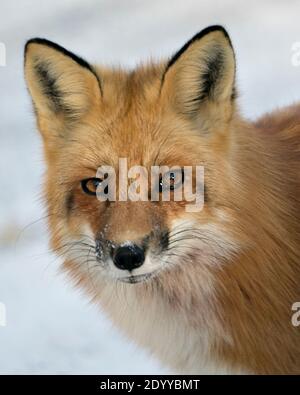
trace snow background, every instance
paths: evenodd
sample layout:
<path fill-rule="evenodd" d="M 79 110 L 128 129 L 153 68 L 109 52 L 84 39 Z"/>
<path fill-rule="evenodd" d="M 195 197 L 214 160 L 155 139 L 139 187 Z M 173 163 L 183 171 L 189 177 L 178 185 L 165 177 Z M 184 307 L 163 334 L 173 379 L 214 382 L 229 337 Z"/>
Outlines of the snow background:
<path fill-rule="evenodd" d="M 49 252 L 45 225 L 42 219 L 44 213 L 39 197 L 43 167 L 40 138 L 36 131 L 30 103 L 23 79 L 23 48 L 26 40 L 37 35 L 57 42 L 92 62 L 111 64 L 120 63 L 126 66 L 133 66 L 142 59 L 168 57 L 198 31 L 211 24 L 223 24 L 229 31 L 236 51 L 241 110 L 246 117 L 253 118 L 264 112 L 300 99 L 300 68 L 292 65 L 292 45 L 300 40 L 300 0 L 271 0 L 244 2 L 239 1 L 195 0 L 113 0 L 109 1 L 83 0 L 48 1 L 28 0 L 0 0 L 0 42 L 5 44 L 7 52 L 7 66 L 0 68 L 0 272 L 0 302 L 5 303 L 7 311 L 7 327 L 0 327 L 0 373 L 52 373 L 141 374 L 167 372 L 159 364 L 120 335 L 90 301 L 70 285 L 64 276 L 56 274 L 60 261 Z"/>

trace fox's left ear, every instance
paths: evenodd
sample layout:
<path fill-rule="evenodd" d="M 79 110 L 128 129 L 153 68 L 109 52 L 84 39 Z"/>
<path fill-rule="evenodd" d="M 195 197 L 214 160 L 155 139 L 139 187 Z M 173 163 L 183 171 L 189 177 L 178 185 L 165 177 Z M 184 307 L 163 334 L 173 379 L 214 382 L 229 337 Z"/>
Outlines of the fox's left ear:
<path fill-rule="evenodd" d="M 74 122 L 84 116 L 86 113 L 100 104 L 101 94 L 101 85 L 98 76 L 90 65 L 81 58 L 52 42 L 44 39 L 37 38 L 28 41 L 25 47 L 25 77 L 31 95 L 41 131 L 43 135 L 51 133 L 61 135 L 62 131 L 66 129 L 68 123 Z"/>
<path fill-rule="evenodd" d="M 169 61 L 164 72 L 162 84 L 162 91 L 166 94 L 176 107 L 177 111 L 185 115 L 193 117 L 204 113 L 208 110 L 213 110 L 216 106 L 220 108 L 227 104 L 228 109 L 235 96 L 235 58 L 234 53 L 230 39 L 225 29 L 220 26 L 212 26 L 205 29 L 196 35 L 181 48 Z"/>

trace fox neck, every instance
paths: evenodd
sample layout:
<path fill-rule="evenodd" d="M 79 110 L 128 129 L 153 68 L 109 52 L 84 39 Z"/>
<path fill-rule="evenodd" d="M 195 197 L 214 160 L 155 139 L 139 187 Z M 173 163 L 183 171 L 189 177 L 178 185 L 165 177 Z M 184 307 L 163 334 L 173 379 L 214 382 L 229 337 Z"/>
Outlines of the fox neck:
<path fill-rule="evenodd" d="M 214 271 L 218 304 L 222 314 L 221 320 L 231 337 L 232 344 L 223 342 L 219 352 L 229 363 L 242 366 L 247 370 L 258 373 L 298 373 L 300 361 L 299 353 L 295 353 L 295 348 L 299 346 L 299 333 L 291 324 L 291 305 L 299 299 L 299 285 L 296 280 L 300 278 L 299 257 L 299 212 L 293 204 L 296 188 L 291 178 L 288 162 L 288 156 L 284 158 L 284 149 L 278 145 L 278 136 L 267 136 L 265 131 L 248 124 L 243 124 L 233 134 L 232 159 L 231 167 L 235 173 L 233 177 L 237 180 L 231 198 L 236 206 L 238 230 L 242 235 L 242 248 L 224 265 Z M 281 337 L 285 333 L 285 340 Z"/>

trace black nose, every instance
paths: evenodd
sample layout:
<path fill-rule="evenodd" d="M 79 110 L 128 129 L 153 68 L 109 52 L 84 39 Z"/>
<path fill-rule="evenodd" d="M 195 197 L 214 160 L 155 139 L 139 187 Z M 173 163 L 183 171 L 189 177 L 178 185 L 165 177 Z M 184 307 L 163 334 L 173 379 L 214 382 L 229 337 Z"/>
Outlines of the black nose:
<path fill-rule="evenodd" d="M 134 244 L 131 245 L 118 247 L 115 251 L 113 257 L 113 261 L 116 267 L 117 267 L 122 270 L 128 270 L 130 271 L 141 266 L 143 263 L 145 258 L 144 251 L 143 249 L 138 246 Z"/>

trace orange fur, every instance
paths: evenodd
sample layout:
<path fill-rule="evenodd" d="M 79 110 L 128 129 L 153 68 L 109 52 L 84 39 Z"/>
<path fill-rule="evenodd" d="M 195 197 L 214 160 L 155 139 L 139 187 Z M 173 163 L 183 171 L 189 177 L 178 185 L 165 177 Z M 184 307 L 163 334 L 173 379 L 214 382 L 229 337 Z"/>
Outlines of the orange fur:
<path fill-rule="evenodd" d="M 67 240 L 80 240 L 84 225 L 89 228 L 89 237 L 94 238 L 97 233 L 104 232 L 105 237 L 116 242 L 138 240 L 156 227 L 172 229 L 175 223 L 193 223 L 204 242 L 191 240 L 182 245 L 181 259 L 176 258 L 148 282 L 133 285 L 120 283 L 101 275 L 97 267 L 88 268 L 88 260 L 80 262 L 65 254 L 65 268 L 78 283 L 85 288 L 123 330 L 169 365 L 183 372 L 201 372 L 201 356 L 229 372 L 240 371 L 263 374 L 279 373 L 300 374 L 300 330 L 291 324 L 292 304 L 300 300 L 300 105 L 274 112 L 253 123 L 242 120 L 231 94 L 234 77 L 234 59 L 226 36 L 218 28 L 193 42 L 166 73 L 166 63 L 141 66 L 132 71 L 98 67 L 90 71 L 56 49 L 37 42 L 28 42 L 25 69 L 29 89 L 36 109 L 39 128 L 44 138 L 47 169 L 45 192 L 53 250 L 62 251 Z M 94 176 L 99 165 L 106 164 L 118 167 L 118 158 L 128 157 L 129 166 L 139 164 L 149 168 L 152 164 L 173 165 L 204 165 L 208 198 L 201 213 L 185 213 L 185 202 L 128 202 L 102 203 L 83 194 L 80 188 L 80 180 Z M 212 47 L 222 52 L 222 80 L 216 83 L 211 99 L 191 100 L 189 96 L 198 94 L 198 69 L 205 69 L 206 55 Z M 63 104 L 69 106 L 66 112 L 55 111 L 49 104 L 36 73 L 35 64 L 46 59 L 51 79 L 60 79 L 54 87 L 64 93 Z M 70 212 L 66 208 L 66 196 L 72 199 Z"/>

